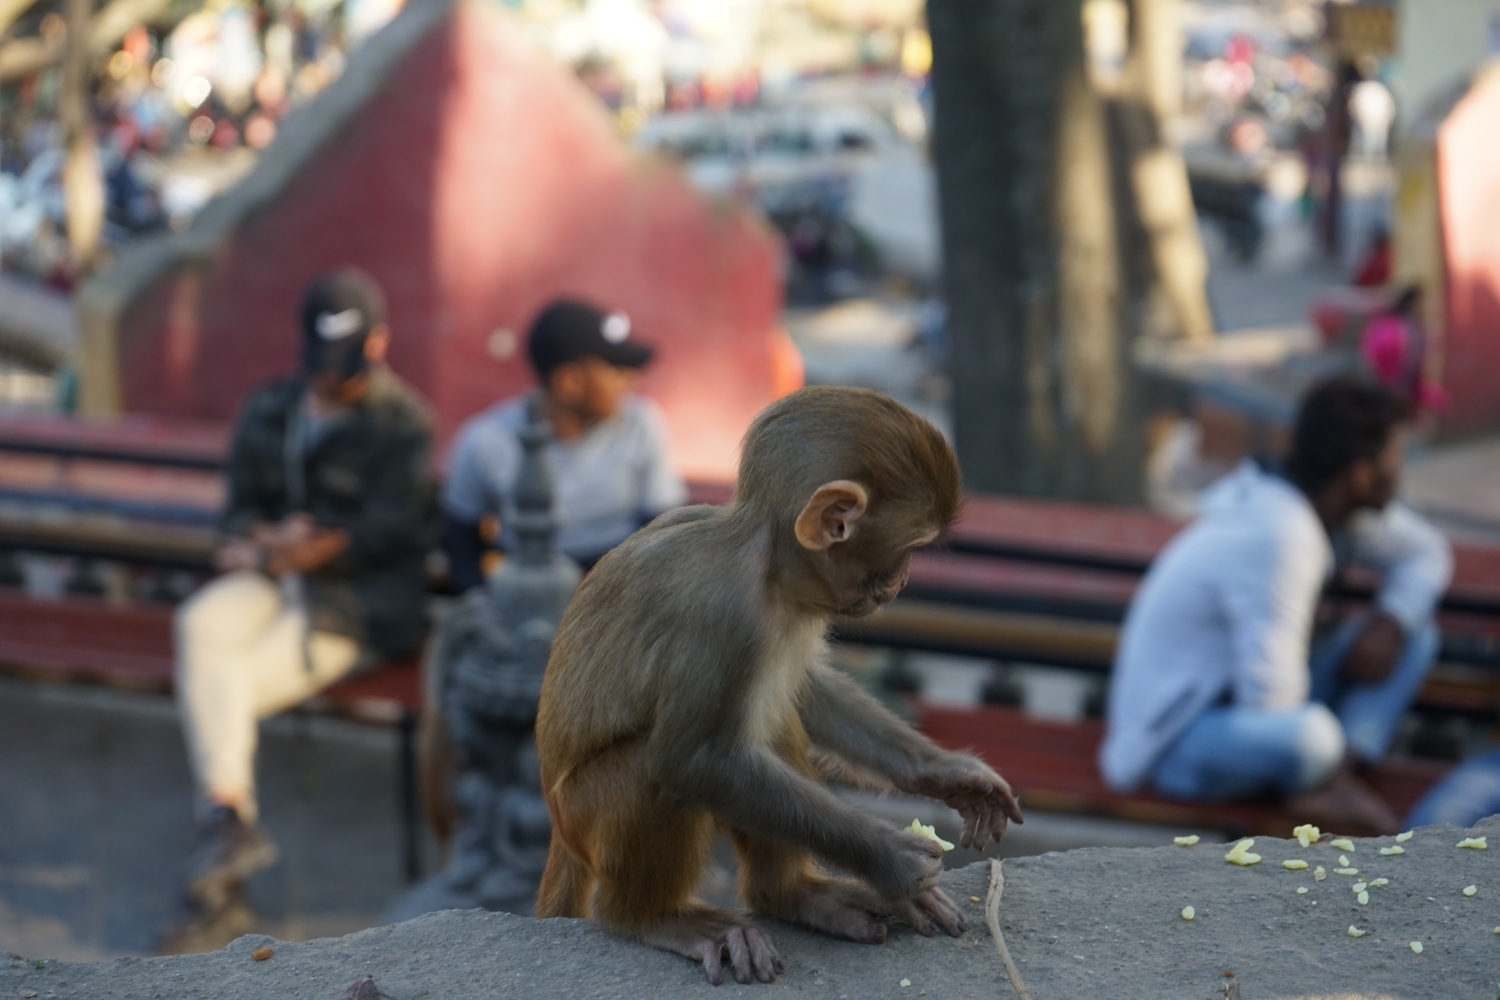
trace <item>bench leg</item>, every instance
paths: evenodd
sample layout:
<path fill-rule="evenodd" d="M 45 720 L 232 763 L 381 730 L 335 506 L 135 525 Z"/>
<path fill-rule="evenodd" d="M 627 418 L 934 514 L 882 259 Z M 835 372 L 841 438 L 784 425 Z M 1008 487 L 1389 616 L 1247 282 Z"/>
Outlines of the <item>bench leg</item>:
<path fill-rule="evenodd" d="M 399 747 L 398 776 L 400 820 L 402 832 L 402 860 L 406 881 L 414 883 L 422 876 L 419 850 L 419 826 L 415 747 L 416 713 L 408 708 L 403 709 L 399 724 Z"/>

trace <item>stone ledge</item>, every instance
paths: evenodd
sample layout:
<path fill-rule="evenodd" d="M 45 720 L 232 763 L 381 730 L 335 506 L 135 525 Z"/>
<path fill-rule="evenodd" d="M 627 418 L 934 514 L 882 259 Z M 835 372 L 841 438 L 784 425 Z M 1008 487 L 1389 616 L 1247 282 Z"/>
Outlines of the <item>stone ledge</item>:
<path fill-rule="evenodd" d="M 1304 849 L 1293 840 L 1256 839 L 1263 862 L 1245 869 L 1223 862 L 1224 846 L 1206 842 L 1191 848 L 1085 849 L 1007 861 L 1002 922 L 1010 948 L 1036 1000 L 1164 997 L 1211 998 L 1232 970 L 1245 998 L 1399 998 L 1413 1000 L 1495 996 L 1500 967 L 1500 819 L 1490 819 L 1475 830 L 1498 841 L 1491 851 L 1456 849 L 1465 832 L 1448 826 L 1420 829 L 1400 857 L 1377 854 L 1391 839 L 1360 840 L 1348 857 L 1363 877 L 1389 878 L 1361 907 L 1349 887 L 1357 879 L 1331 874 L 1340 852 L 1323 843 Z M 791 994 L 842 1000 L 881 998 L 1009 998 L 1015 996 L 984 928 L 981 900 L 986 894 L 987 864 L 947 872 L 943 886 L 969 914 L 970 930 L 962 939 L 924 938 L 902 927 L 882 946 L 853 945 L 777 924 L 770 927 L 789 968 L 775 986 L 725 984 L 716 991 L 688 961 L 610 936 L 581 920 L 546 921 L 477 911 L 448 911 L 339 938 L 292 945 L 249 935 L 214 954 L 87 963 L 0 959 L 0 998 L 212 998 L 216 1000 L 341 1000 L 350 984 L 369 973 L 389 1000 L 484 998 L 675 998 Z M 1325 882 L 1280 864 L 1292 857 L 1329 870 Z M 254 962 L 250 952 L 268 943 L 276 952 L 268 961 Z M 1357 940 L 1345 933 L 1351 923 L 1369 930 Z M 1179 916 L 1188 904 L 1197 910 L 1192 923 Z M 1425 944 L 1420 956 L 1408 948 L 1413 939 Z M 1475 897 L 1461 895 L 1470 883 L 1479 886 Z"/>

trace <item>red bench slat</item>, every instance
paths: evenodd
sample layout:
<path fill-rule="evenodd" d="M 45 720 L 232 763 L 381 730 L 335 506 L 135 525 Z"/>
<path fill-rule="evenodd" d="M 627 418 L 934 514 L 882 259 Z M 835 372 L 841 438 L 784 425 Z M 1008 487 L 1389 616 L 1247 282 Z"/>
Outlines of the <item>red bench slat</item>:
<path fill-rule="evenodd" d="M 1287 836 L 1296 821 L 1272 801 L 1208 804 L 1188 803 L 1148 794 L 1122 795 L 1107 789 L 1099 775 L 1095 758 L 1104 733 L 1101 720 L 1051 721 L 1029 717 L 1019 710 L 998 706 L 956 709 L 919 703 L 919 726 L 932 740 L 949 749 L 973 751 L 997 769 L 1031 806 L 1121 817 L 1166 825 L 1207 827 Z M 1390 757 L 1370 774 L 1370 783 L 1397 813 L 1404 815 L 1426 791 L 1450 769 L 1448 764 Z"/>
<path fill-rule="evenodd" d="M 0 593 L 0 663 L 12 670 L 67 679 L 84 679 L 131 687 L 167 690 L 172 679 L 172 609 L 153 605 L 116 606 L 94 598 L 71 597 L 55 600 L 40 600 L 13 593 Z"/>
<path fill-rule="evenodd" d="M 184 418 L 129 415 L 98 419 L 69 415 L 13 414 L 0 417 L 0 448 L 52 449 L 59 453 L 78 453 L 113 454 L 144 462 L 189 462 L 207 465 L 221 463 L 228 452 L 231 430 L 229 424 Z"/>
<path fill-rule="evenodd" d="M 76 596 L 47 601 L 0 590 L 0 669 L 25 675 L 64 680 L 84 680 L 137 689 L 170 691 L 173 677 L 172 608 L 153 604 L 115 605 L 101 599 Z M 383 714 L 376 706 L 383 703 L 414 711 L 421 703 L 420 669 L 415 659 L 384 665 L 331 687 L 318 696 L 328 708 L 361 707 L 359 714 Z"/>

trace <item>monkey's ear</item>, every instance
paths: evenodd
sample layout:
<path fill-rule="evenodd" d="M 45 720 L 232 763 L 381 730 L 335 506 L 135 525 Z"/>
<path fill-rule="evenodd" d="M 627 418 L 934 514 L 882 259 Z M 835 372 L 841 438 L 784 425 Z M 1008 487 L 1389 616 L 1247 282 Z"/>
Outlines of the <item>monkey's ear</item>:
<path fill-rule="evenodd" d="M 814 492 L 795 522 L 795 534 L 800 545 L 809 550 L 822 551 L 851 537 L 854 524 L 866 511 L 868 502 L 866 490 L 855 481 L 837 480 L 822 485 Z"/>

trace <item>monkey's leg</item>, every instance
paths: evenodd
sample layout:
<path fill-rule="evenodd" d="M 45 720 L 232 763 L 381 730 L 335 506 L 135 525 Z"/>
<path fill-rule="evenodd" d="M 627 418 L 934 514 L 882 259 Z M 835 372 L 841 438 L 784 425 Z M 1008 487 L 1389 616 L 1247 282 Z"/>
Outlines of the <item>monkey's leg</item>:
<path fill-rule="evenodd" d="M 815 870 L 811 857 L 805 850 L 734 831 L 731 838 L 739 860 L 739 896 L 750 912 L 795 923 L 845 939 L 865 943 L 882 943 L 888 930 L 879 918 L 882 907 L 876 894 L 852 880 L 827 878 Z"/>
<path fill-rule="evenodd" d="M 552 825 L 547 862 L 538 890 L 534 913 L 537 918 L 589 916 L 589 901 L 595 887 L 595 844 L 599 822 L 613 808 L 619 783 L 633 779 L 631 762 L 639 752 L 632 746 L 621 746 L 607 751 L 588 763 L 572 770 L 563 778 L 544 790 Z"/>
<path fill-rule="evenodd" d="M 538 890 L 534 913 L 537 918 L 564 917 L 586 917 L 588 896 L 593 887 L 593 879 L 585 865 L 577 858 L 563 841 L 555 827 L 552 833 L 546 865 Z"/>
<path fill-rule="evenodd" d="M 535 917 L 590 917 L 609 923 L 595 912 L 592 899 L 599 881 L 599 866 L 618 851 L 621 836 L 641 837 L 636 830 L 642 820 L 638 798 L 648 786 L 639 744 L 625 743 L 609 748 L 586 762 L 568 770 L 562 778 L 543 789 L 552 823 L 547 863 L 538 889 Z M 687 897 L 691 888 L 682 892 L 665 882 L 657 888 L 665 895 Z M 696 864 L 700 871 L 706 861 L 706 854 Z"/>
<path fill-rule="evenodd" d="M 594 821 L 588 835 L 598 887 L 593 899 L 592 916 L 605 927 L 638 937 L 643 942 L 702 963 L 711 983 L 722 983 L 725 958 L 737 982 L 771 981 L 785 968 L 768 935 L 747 923 L 740 915 L 705 905 L 691 895 L 708 860 L 715 826 L 710 813 L 694 805 L 665 798 L 647 779 L 639 753 L 609 755 L 586 766 L 591 773 L 574 775 L 586 785 L 609 788 L 608 798 L 596 798 Z"/>
<path fill-rule="evenodd" d="M 793 922 L 837 937 L 863 943 L 881 943 L 888 937 L 884 917 L 897 916 L 928 937 L 940 928 L 957 937 L 967 928 L 956 906 L 940 889 L 933 888 L 901 903 L 887 903 L 867 885 L 851 879 L 827 877 L 816 871 L 810 855 L 798 848 L 735 832 L 732 837 L 740 862 L 740 895 L 750 912 Z"/>
<path fill-rule="evenodd" d="M 795 923 L 844 939 L 864 943 L 882 943 L 887 937 L 887 928 L 879 919 L 882 907 L 876 894 L 860 883 L 846 879 L 832 879 L 817 871 L 810 853 L 803 848 L 730 829 L 731 840 L 739 860 L 739 898 L 750 912 Z M 792 724 L 775 747 L 783 760 L 816 782 L 820 778 L 808 754 L 807 740 L 799 723 Z"/>
<path fill-rule="evenodd" d="M 702 963 L 711 982 L 721 984 L 726 956 L 735 978 L 745 984 L 754 976 L 769 983 L 784 967 L 768 936 L 735 914 L 703 905 L 691 893 L 708 861 L 714 821 L 705 810 L 685 803 L 665 800 L 648 778 L 639 745 L 619 745 L 574 769 L 546 792 L 554 826 L 547 867 L 538 896 L 537 916 L 590 916 L 604 926 Z"/>
<path fill-rule="evenodd" d="M 702 963 L 710 982 L 721 984 L 725 959 L 738 983 L 749 983 L 753 977 L 769 983 L 785 968 L 769 936 L 734 913 L 707 906 L 691 895 L 708 858 L 713 828 L 711 817 L 705 812 L 659 801 L 656 808 L 638 808 L 633 815 L 616 817 L 598 837 L 599 887 L 594 899 L 594 916 L 602 925 L 637 936 L 643 942 Z"/>

